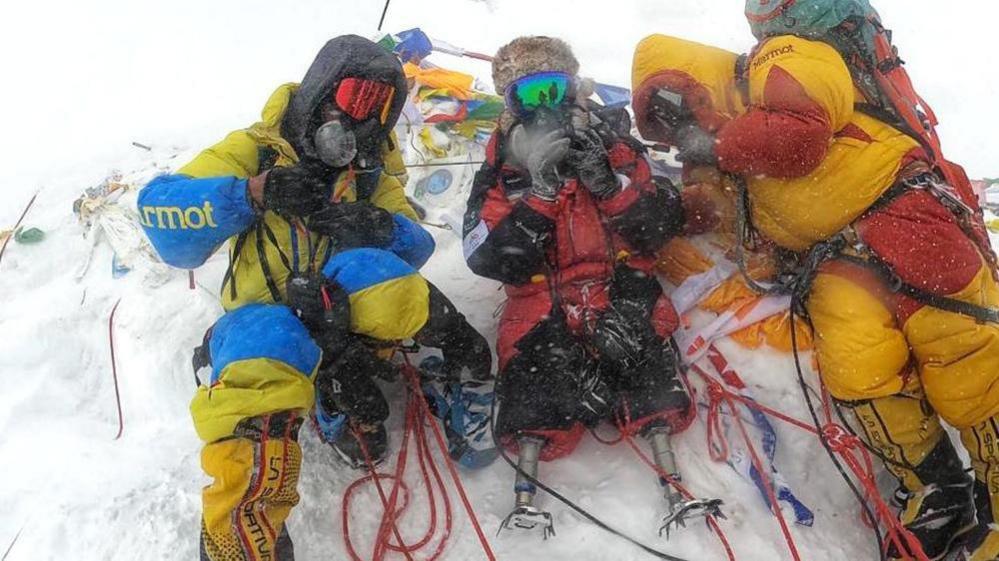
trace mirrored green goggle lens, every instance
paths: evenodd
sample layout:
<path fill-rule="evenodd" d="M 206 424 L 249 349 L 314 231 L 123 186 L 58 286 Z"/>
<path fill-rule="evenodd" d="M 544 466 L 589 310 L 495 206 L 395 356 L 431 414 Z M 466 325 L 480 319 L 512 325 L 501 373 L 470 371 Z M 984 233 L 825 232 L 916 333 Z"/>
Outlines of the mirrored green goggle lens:
<path fill-rule="evenodd" d="M 506 94 L 506 100 L 509 107 L 530 111 L 542 107 L 556 107 L 565 101 L 572 78 L 567 74 L 559 72 L 544 72 L 523 77 L 513 82 L 508 88 Z"/>

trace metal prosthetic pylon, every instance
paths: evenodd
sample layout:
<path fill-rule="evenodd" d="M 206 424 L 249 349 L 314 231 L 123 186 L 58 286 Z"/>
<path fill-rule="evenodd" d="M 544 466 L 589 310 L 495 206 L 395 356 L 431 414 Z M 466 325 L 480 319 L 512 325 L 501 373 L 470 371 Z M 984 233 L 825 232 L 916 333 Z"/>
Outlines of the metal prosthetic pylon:
<path fill-rule="evenodd" d="M 653 460 L 661 473 L 669 478 L 660 476 L 660 483 L 664 488 L 667 511 L 663 518 L 659 531 L 660 537 L 664 534 L 669 540 L 671 527 L 685 527 L 688 520 L 694 518 L 713 516 L 719 518 L 726 518 L 720 509 L 723 502 L 719 499 L 686 499 L 675 485 L 670 484 L 670 480 L 677 482 L 682 480 L 672 448 L 670 432 L 668 427 L 652 427 L 645 436 L 652 449 Z"/>
<path fill-rule="evenodd" d="M 540 530 L 545 539 L 555 534 L 552 515 L 533 506 L 533 502 L 536 495 L 537 489 L 533 482 L 537 477 L 540 452 L 545 443 L 543 439 L 533 436 L 522 436 L 517 439 L 519 451 L 516 477 L 514 486 L 515 498 L 515 507 L 501 524 L 500 531 L 516 529 L 529 531 Z"/>

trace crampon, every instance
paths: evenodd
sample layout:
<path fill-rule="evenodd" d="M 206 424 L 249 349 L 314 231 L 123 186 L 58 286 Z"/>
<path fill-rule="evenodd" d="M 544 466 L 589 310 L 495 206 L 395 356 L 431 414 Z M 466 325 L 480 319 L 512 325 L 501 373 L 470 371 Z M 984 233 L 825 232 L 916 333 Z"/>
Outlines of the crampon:
<path fill-rule="evenodd" d="M 713 517 L 722 519 L 726 519 L 720 507 L 724 502 L 720 499 L 694 499 L 677 502 L 671 505 L 670 510 L 663 518 L 658 534 L 669 539 L 671 527 L 681 528 L 686 526 L 687 521 L 692 519 Z"/>
<path fill-rule="evenodd" d="M 516 530 L 533 531 L 540 530 L 544 539 L 556 534 L 554 527 L 553 517 L 550 513 L 528 505 L 525 505 L 514 508 L 501 524 L 497 535 L 504 530 Z"/>

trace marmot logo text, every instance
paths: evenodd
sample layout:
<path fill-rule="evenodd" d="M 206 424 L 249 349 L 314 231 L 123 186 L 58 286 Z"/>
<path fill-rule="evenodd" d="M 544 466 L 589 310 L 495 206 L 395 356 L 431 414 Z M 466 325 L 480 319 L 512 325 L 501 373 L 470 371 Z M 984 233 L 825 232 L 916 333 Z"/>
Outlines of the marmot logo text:
<path fill-rule="evenodd" d="M 794 51 L 793 45 L 788 45 L 774 49 L 761 56 L 756 58 L 753 62 L 753 69 L 757 68 L 763 64 L 778 56 L 790 53 Z"/>
<path fill-rule="evenodd" d="M 217 228 L 213 215 L 213 208 L 210 202 L 206 201 L 202 207 L 193 206 L 185 209 L 179 207 L 145 206 L 141 207 L 141 215 L 140 222 L 143 226 L 161 229 L 193 229 L 197 230 L 206 227 Z"/>

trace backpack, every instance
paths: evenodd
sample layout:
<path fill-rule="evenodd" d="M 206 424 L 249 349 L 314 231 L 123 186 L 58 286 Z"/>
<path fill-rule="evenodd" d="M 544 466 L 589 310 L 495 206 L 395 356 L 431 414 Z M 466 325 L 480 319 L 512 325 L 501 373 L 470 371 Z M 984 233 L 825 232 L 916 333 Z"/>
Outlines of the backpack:
<path fill-rule="evenodd" d="M 864 93 L 869 103 L 858 105 L 858 110 L 868 113 L 916 139 L 932 159 L 937 171 L 954 189 L 961 202 L 974 213 L 980 213 L 979 202 L 964 171 L 944 157 L 936 128 L 938 121 L 933 111 L 915 90 L 896 48 L 892 44 L 892 33 L 882 25 L 880 17 L 868 0 L 747 0 L 745 12 L 753 33 L 758 40 L 777 35 L 792 35 L 825 42 L 837 49 L 849 67 L 856 86 Z"/>

